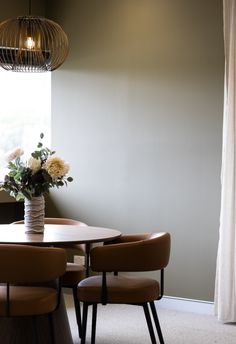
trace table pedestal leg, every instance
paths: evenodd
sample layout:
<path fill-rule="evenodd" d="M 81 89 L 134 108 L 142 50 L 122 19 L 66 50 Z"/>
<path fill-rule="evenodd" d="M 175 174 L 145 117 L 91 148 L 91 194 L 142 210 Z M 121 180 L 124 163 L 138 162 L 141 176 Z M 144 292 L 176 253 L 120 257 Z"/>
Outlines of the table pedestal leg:
<path fill-rule="evenodd" d="M 36 331 L 38 336 L 38 343 L 43 344 L 51 344 L 50 329 L 49 325 L 48 316 L 38 316 L 34 325 L 34 319 L 29 317 L 7 318 L 0 318 L 0 342 L 6 344 L 32 344 L 36 342 L 35 339 Z M 53 313 L 53 317 L 55 338 L 55 344 L 73 344 L 73 342 L 70 329 L 64 301 L 63 295 L 58 310 Z"/>

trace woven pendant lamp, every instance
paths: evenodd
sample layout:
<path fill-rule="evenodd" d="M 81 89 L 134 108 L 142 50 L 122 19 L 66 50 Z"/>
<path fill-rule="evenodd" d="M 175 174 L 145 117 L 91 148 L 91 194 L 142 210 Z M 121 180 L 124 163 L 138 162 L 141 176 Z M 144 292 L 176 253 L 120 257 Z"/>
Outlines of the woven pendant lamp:
<path fill-rule="evenodd" d="M 59 25 L 51 20 L 41 17 L 31 15 L 31 1 L 29 1 L 29 15 L 6 20 L 0 24 L 0 66 L 6 70 L 9 70 L 17 72 L 40 72 L 53 71 L 59 67 L 66 59 L 68 52 L 68 40 L 66 34 Z"/>

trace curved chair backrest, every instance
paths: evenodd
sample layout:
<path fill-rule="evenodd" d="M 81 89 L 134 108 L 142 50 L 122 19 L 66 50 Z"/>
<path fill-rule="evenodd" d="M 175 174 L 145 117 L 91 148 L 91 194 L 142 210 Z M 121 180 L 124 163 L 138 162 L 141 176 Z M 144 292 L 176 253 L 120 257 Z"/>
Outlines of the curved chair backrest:
<path fill-rule="evenodd" d="M 44 220 L 44 223 L 47 224 L 60 224 L 71 225 L 88 226 L 84 223 L 76 220 L 65 218 L 50 218 L 46 217 Z M 14 224 L 24 224 L 24 220 L 19 220 L 21 221 L 16 221 L 12 223 Z"/>
<path fill-rule="evenodd" d="M 171 241 L 169 233 L 146 233 L 146 234 L 126 236 L 119 238 L 117 243 L 99 247 L 96 247 L 91 250 L 91 269 L 98 272 L 107 271 L 147 271 L 160 270 L 165 268 L 169 262 L 170 250 L 170 243 Z M 130 241 L 132 236 L 135 241 Z"/>
<path fill-rule="evenodd" d="M 64 249 L 56 248 L 41 247 L 22 245 L 0 244 L 0 282 L 5 283 L 35 283 L 51 281 L 63 275 L 66 269 L 66 253 Z"/>

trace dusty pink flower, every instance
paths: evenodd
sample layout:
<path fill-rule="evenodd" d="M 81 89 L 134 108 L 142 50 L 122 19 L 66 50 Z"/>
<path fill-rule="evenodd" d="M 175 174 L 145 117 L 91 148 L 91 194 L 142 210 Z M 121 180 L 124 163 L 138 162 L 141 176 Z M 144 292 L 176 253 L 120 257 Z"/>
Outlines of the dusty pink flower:
<path fill-rule="evenodd" d="M 6 154 L 5 159 L 8 163 L 14 160 L 18 157 L 19 157 L 24 154 L 24 151 L 19 147 L 15 148 L 15 149 L 11 151 Z"/>

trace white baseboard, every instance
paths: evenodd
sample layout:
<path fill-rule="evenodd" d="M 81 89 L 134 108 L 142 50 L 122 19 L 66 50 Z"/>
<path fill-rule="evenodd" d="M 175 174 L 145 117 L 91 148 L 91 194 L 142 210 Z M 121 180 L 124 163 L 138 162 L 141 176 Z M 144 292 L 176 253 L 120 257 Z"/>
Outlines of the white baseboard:
<path fill-rule="evenodd" d="M 208 315 L 214 315 L 214 303 L 200 300 L 187 299 L 183 298 L 173 297 L 167 296 L 163 296 L 163 297 L 160 301 L 156 302 L 157 309 L 161 308 L 179 311 L 189 312 Z"/>

